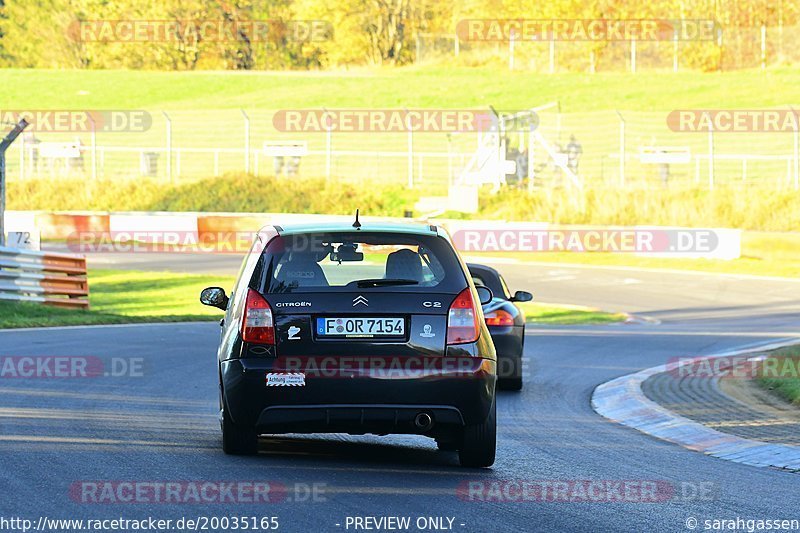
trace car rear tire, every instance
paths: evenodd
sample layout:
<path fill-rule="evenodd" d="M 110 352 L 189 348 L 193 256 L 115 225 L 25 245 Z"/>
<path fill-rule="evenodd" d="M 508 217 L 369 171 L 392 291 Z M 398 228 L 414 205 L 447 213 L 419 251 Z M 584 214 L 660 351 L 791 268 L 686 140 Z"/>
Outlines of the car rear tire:
<path fill-rule="evenodd" d="M 463 441 L 459 453 L 460 465 L 467 467 L 489 467 L 494 463 L 496 452 L 496 401 L 494 398 L 487 418 L 482 423 L 465 426 Z"/>
<path fill-rule="evenodd" d="M 258 451 L 258 436 L 254 429 L 240 426 L 233 422 L 223 406 L 222 415 L 222 438 L 223 450 L 226 454 L 235 455 L 255 455 Z"/>
<path fill-rule="evenodd" d="M 506 377 L 498 377 L 498 388 L 505 391 L 521 391 L 523 383 L 522 374 L 522 354 L 518 354 L 508 358 L 511 366 L 510 371 Z"/>

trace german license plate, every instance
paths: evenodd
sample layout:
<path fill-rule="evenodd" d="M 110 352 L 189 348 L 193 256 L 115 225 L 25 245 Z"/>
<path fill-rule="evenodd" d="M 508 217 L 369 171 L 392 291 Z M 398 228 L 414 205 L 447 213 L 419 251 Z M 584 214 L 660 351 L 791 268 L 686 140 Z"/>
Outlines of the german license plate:
<path fill-rule="evenodd" d="M 405 322 L 403 318 L 352 317 L 340 318 L 317 318 L 317 336 L 322 337 L 400 337 L 404 335 Z"/>

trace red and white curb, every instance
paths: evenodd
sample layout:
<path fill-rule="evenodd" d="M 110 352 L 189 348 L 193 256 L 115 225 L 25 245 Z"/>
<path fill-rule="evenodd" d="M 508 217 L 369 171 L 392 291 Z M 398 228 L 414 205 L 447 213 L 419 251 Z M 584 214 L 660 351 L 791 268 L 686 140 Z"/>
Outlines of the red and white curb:
<path fill-rule="evenodd" d="M 674 413 L 646 397 L 641 388 L 642 383 L 651 376 L 676 369 L 679 363 L 669 363 L 617 378 L 599 386 L 594 390 L 591 401 L 593 409 L 600 415 L 613 421 L 666 441 L 719 458 L 757 467 L 773 467 L 800 473 L 800 447 L 782 444 L 773 444 L 747 439 L 718 431 Z M 797 338 L 716 354 L 708 357 L 730 357 L 776 349 L 799 343 Z"/>

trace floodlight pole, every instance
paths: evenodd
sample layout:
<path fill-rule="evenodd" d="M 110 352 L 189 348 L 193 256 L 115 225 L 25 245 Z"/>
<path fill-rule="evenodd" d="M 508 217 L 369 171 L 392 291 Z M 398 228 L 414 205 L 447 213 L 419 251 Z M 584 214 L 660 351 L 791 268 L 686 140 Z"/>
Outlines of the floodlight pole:
<path fill-rule="evenodd" d="M 18 136 L 29 124 L 23 117 L 13 128 L 0 142 L 0 246 L 5 246 L 5 206 L 6 186 L 5 182 L 6 172 L 6 160 L 5 153 L 8 148 Z"/>

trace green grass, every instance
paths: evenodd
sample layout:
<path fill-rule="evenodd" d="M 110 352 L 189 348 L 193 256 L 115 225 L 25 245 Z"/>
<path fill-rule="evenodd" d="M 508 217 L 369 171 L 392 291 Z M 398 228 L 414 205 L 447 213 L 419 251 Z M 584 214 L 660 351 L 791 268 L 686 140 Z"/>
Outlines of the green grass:
<path fill-rule="evenodd" d="M 791 377 L 772 378 L 764 377 L 759 377 L 756 382 L 762 387 L 773 392 L 777 395 L 794 404 L 800 406 L 800 376 L 797 372 L 800 368 L 800 346 L 794 346 L 775 351 L 769 356 L 779 358 L 792 358 L 793 364 L 780 363 L 776 364 L 775 368 L 786 369 Z M 762 368 L 769 363 L 763 361 Z"/>
<path fill-rule="evenodd" d="M 232 287 L 235 278 L 227 276 L 189 275 L 171 273 L 104 270 L 91 269 L 89 273 L 90 293 L 90 310 L 75 310 L 30 303 L 0 302 L 0 328 L 11 328 L 147 322 L 174 322 L 181 321 L 214 320 L 221 318 L 221 312 L 202 305 L 198 300 L 200 290 L 209 286 Z"/>
<path fill-rule="evenodd" d="M 360 207 L 362 213 L 374 216 L 402 216 L 406 209 L 413 210 L 420 197 L 430 193 L 424 188 L 412 189 L 378 180 L 368 186 L 319 178 L 285 179 L 231 173 L 221 177 L 171 184 L 154 179 L 120 180 L 44 179 L 15 180 L 8 183 L 8 209 L 58 211 L 70 210 L 121 211 L 190 211 L 320 213 L 343 214 Z M 593 188 L 584 191 L 585 209 L 577 209 L 570 192 L 563 189 L 528 191 L 509 190 L 494 194 L 485 189 L 480 196 L 480 210 L 474 215 L 445 213 L 444 217 L 592 225 L 650 225 L 736 228 L 757 231 L 787 232 L 800 230 L 800 191 L 766 192 L 747 189 L 724 188 L 713 192 L 701 189 L 682 189 L 647 191 L 636 189 L 625 190 Z"/>
<path fill-rule="evenodd" d="M 750 275 L 800 277 L 800 193 L 753 194 L 747 190 L 719 190 L 713 196 L 704 191 L 658 191 L 651 196 L 643 196 L 641 191 L 589 190 L 593 208 L 587 213 L 571 210 L 565 196 L 557 192 L 540 192 L 530 195 L 516 191 L 493 195 L 488 192 L 482 196 L 481 209 L 473 218 L 597 225 L 670 225 L 704 227 L 732 227 L 775 230 L 770 232 L 744 231 L 742 237 L 742 258 L 730 261 L 718 260 L 638 257 L 628 253 L 490 253 L 486 255 L 530 261 L 644 268 L 661 268 Z M 173 185 L 145 179 L 133 181 L 100 181 L 93 184 L 87 196 L 83 180 L 30 180 L 9 182 L 9 208 L 18 210 L 179 211 L 283 212 L 348 214 L 359 208 L 364 215 L 401 217 L 406 209 L 412 209 L 422 191 L 379 182 L 368 187 L 309 179 L 292 181 L 253 177 L 242 174 L 231 174 L 225 177 Z"/>
<path fill-rule="evenodd" d="M 558 325 L 579 325 L 615 323 L 623 321 L 628 317 L 622 313 L 611 313 L 588 307 L 552 304 L 539 302 L 524 302 L 519 304 L 526 316 L 526 322 L 531 323 Z"/>
<path fill-rule="evenodd" d="M 89 273 L 91 309 L 87 311 L 62 308 L 31 303 L 0 302 L 0 328 L 50 327 L 57 326 L 217 320 L 223 315 L 220 311 L 204 306 L 198 302 L 199 292 L 207 286 L 220 286 L 229 290 L 236 279 L 230 276 L 188 275 L 174 273 L 91 269 Z M 624 315 L 607 313 L 587 308 L 536 303 L 523 303 L 529 321 L 551 324 L 578 324 L 615 322 L 624 319 Z"/>
<path fill-rule="evenodd" d="M 321 179 L 288 180 L 271 177 L 256 177 L 242 173 L 234 173 L 221 177 L 171 185 L 155 179 L 86 181 L 78 179 L 16 180 L 8 184 L 8 209 L 59 211 L 67 210 L 120 211 L 205 211 L 258 213 L 271 212 L 294 213 L 352 213 L 358 208 L 375 216 L 403 216 L 404 208 L 412 208 L 421 191 L 410 191 L 400 186 L 388 184 L 375 184 L 365 188 L 349 183 L 327 182 Z"/>
<path fill-rule="evenodd" d="M 193 110 L 206 109 L 266 109 L 318 107 L 421 106 L 456 108 L 460 106 L 486 106 L 522 108 L 558 100 L 564 112 L 623 109 L 648 111 L 720 106 L 720 96 L 724 95 L 725 107 L 774 106 L 795 103 L 800 77 L 800 70 L 786 67 L 767 70 L 743 70 L 719 73 L 682 72 L 600 73 L 596 74 L 564 73 L 551 75 L 522 71 L 511 74 L 504 67 L 448 67 L 434 66 L 314 72 L 176 72 L 0 69 L 0 82 L 8 109 L 133 109 L 137 108 Z"/>

